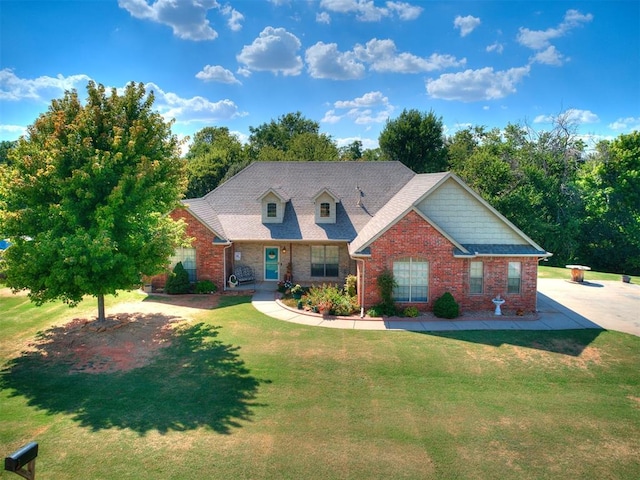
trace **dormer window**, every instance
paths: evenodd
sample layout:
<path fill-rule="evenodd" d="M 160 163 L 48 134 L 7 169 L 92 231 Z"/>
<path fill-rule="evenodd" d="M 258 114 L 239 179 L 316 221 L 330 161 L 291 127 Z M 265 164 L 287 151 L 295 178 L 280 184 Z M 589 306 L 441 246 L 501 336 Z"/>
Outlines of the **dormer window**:
<path fill-rule="evenodd" d="M 267 217 L 270 218 L 277 218 L 277 204 L 272 202 L 271 202 L 267 204 Z"/>
<path fill-rule="evenodd" d="M 338 197 L 333 194 L 330 190 L 325 188 L 316 194 L 313 198 L 315 205 L 315 219 L 316 223 L 321 224 L 336 223 L 336 219 L 337 205 L 340 201 Z"/>
<path fill-rule="evenodd" d="M 324 202 L 320 204 L 320 217 L 323 218 L 329 218 L 331 215 L 330 203 L 326 202 Z"/>
<path fill-rule="evenodd" d="M 275 189 L 270 189 L 257 199 L 261 202 L 262 222 L 265 223 L 282 223 L 284 216 L 286 203 L 290 200 L 282 192 Z"/>

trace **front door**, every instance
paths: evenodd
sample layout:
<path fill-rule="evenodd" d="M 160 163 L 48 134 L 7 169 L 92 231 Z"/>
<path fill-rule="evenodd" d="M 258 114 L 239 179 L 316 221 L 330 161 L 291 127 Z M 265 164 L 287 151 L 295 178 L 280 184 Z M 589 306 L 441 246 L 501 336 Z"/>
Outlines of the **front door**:
<path fill-rule="evenodd" d="M 264 277 L 265 281 L 279 281 L 279 247 L 265 247 Z"/>

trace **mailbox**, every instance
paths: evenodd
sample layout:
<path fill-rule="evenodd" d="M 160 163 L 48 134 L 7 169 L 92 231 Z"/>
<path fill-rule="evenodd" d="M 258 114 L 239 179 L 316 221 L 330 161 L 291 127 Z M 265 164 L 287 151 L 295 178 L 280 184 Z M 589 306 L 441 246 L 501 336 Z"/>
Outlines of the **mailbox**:
<path fill-rule="evenodd" d="M 5 471 L 18 472 L 32 461 L 34 461 L 38 454 L 38 443 L 34 442 L 30 442 L 22 447 L 18 450 L 5 458 Z"/>

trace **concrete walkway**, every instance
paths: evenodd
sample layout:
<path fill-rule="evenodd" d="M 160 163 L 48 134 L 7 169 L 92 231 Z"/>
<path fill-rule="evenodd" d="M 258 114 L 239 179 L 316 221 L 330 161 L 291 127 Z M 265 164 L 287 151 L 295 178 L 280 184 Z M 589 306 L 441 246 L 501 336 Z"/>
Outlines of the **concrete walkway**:
<path fill-rule="evenodd" d="M 443 320 L 425 316 L 414 319 L 395 319 L 391 320 L 323 317 L 319 315 L 286 308 L 275 301 L 277 294 L 271 290 L 258 289 L 253 296 L 252 303 L 257 310 L 271 317 L 284 321 L 311 326 L 348 329 L 404 331 L 449 331 L 472 330 L 555 330 L 578 329 L 605 329 L 616 330 L 640 336 L 640 285 L 626 284 L 619 282 L 604 282 L 577 284 L 562 280 L 539 279 L 538 292 L 538 314 L 530 317 L 495 317 L 489 309 L 486 316 Z"/>

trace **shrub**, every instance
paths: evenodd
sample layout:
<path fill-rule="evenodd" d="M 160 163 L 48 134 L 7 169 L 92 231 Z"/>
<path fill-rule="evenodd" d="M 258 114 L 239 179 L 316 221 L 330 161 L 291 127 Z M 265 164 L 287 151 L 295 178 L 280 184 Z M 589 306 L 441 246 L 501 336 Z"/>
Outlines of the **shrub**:
<path fill-rule="evenodd" d="M 367 315 L 371 317 L 380 317 L 383 315 L 382 314 L 376 305 L 373 307 L 369 308 L 366 312 Z"/>
<path fill-rule="evenodd" d="M 357 276 L 353 275 L 348 275 L 346 278 L 344 288 L 346 294 L 351 297 L 355 297 L 357 293 Z"/>
<path fill-rule="evenodd" d="M 457 317 L 459 314 L 459 306 L 452 295 L 448 292 L 446 292 L 434 302 L 433 312 L 436 317 L 443 318 L 451 319 Z"/>
<path fill-rule="evenodd" d="M 217 292 L 217 286 L 210 280 L 201 280 L 196 283 L 196 287 L 195 289 L 196 293 L 201 294 L 211 294 Z"/>
<path fill-rule="evenodd" d="M 394 303 L 393 298 L 393 291 L 397 284 L 394 278 L 393 273 L 389 270 L 385 270 L 377 277 L 377 284 L 382 302 L 382 304 L 388 305 Z"/>
<path fill-rule="evenodd" d="M 169 274 L 165 287 L 167 294 L 184 294 L 189 293 L 191 287 L 187 271 L 183 268 L 182 262 L 178 262 L 175 266 L 172 273 Z"/>
<path fill-rule="evenodd" d="M 419 310 L 414 306 L 410 306 L 406 308 L 405 308 L 403 312 L 403 316 L 407 317 L 411 317 L 413 318 L 418 316 L 419 314 Z"/>
<path fill-rule="evenodd" d="M 346 295 L 338 286 L 329 284 L 324 284 L 321 286 L 311 286 L 306 296 L 307 304 L 311 306 L 312 310 L 319 310 L 328 309 L 331 314 L 342 315 L 349 315 L 357 311 L 357 298 Z"/>

